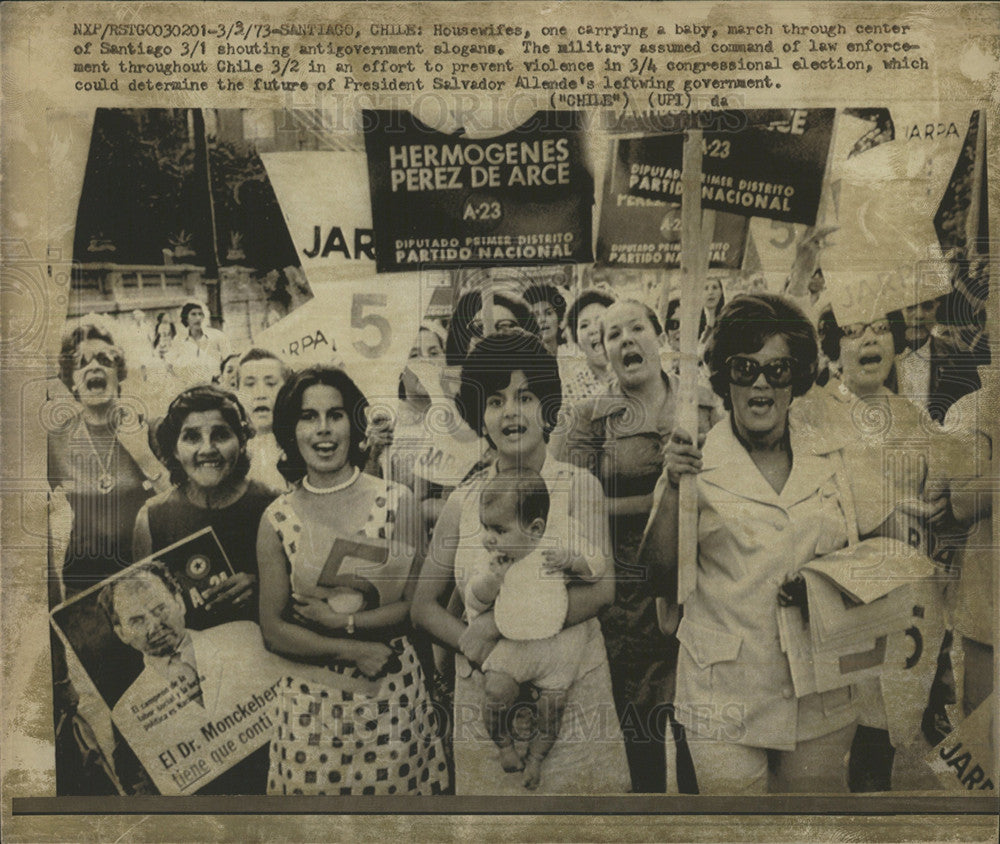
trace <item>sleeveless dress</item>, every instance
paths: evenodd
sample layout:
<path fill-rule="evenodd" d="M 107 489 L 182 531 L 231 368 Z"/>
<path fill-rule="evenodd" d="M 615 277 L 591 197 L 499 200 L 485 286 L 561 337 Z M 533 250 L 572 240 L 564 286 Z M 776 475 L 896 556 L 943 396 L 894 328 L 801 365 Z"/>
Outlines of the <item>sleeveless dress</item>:
<path fill-rule="evenodd" d="M 581 623 L 586 634 L 577 675 L 570 688 L 558 739 L 543 763 L 540 787 L 532 794 L 612 794 L 630 791 L 630 780 L 621 731 L 615 710 L 604 640 L 598 620 L 593 618 Z M 472 670 L 461 653 L 456 658 L 453 740 L 457 794 L 502 794 L 525 795 L 522 772 L 504 773 L 497 748 L 483 724 L 484 674 Z M 461 503 L 460 538 L 455 557 L 456 586 L 464 595 L 468 579 L 489 561 L 480 538 L 479 503 L 481 490 L 496 472 L 494 465 L 471 477 L 453 493 Z M 548 457 L 540 472 L 549 489 L 551 500 L 548 533 L 555 535 L 569 523 L 569 491 L 575 474 L 584 471 Z"/>
<path fill-rule="evenodd" d="M 244 494 L 229 506 L 218 509 L 201 508 L 191 503 L 180 488 L 175 488 L 152 499 L 146 504 L 152 549 L 154 553 L 206 527 L 211 527 L 235 572 L 244 572 L 258 577 L 258 566 L 256 548 L 257 530 L 264 512 L 275 497 L 274 493 L 258 482 L 250 481 Z M 214 614 L 218 623 L 241 620 L 257 621 L 258 611 L 257 602 L 255 598 L 242 608 L 232 608 L 223 619 L 221 609 Z"/>
<path fill-rule="evenodd" d="M 71 528 L 61 571 L 67 599 L 132 565 L 132 532 L 138 512 L 151 495 L 145 476 L 136 461 L 108 426 L 90 429 L 82 418 L 76 417 L 70 424 L 48 435 L 48 473 L 52 488 L 62 487 L 73 515 Z M 106 469 L 115 482 L 109 493 L 101 493 L 99 482 Z"/>
<path fill-rule="evenodd" d="M 437 719 L 417 656 L 405 635 L 390 642 L 396 653 L 384 678 L 370 682 L 352 665 L 330 668 L 302 663 L 295 676 L 282 679 L 275 718 L 277 732 L 271 743 L 271 764 L 268 783 L 268 794 L 380 795 L 406 794 L 425 795 L 442 793 L 449 787 L 449 774 Z M 272 503 L 264 515 L 282 542 L 289 563 L 292 591 L 306 594 L 316 584 L 333 541 L 324 542 L 323 527 L 302 522 L 285 493 Z M 359 537 L 389 540 L 395 517 L 398 488 L 391 484 L 387 496 L 378 496 Z M 320 555 L 314 552 L 321 544 L 326 546 Z"/>

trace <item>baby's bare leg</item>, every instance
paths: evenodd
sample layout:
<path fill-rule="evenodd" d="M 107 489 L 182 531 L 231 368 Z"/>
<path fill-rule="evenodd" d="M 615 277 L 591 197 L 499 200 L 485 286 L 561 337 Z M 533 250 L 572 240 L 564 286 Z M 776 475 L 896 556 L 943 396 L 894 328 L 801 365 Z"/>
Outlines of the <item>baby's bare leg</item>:
<path fill-rule="evenodd" d="M 537 730 L 529 746 L 528 755 L 525 761 L 525 769 L 524 787 L 533 790 L 540 784 L 542 763 L 547 756 L 556 741 L 560 728 L 568 694 L 567 690 L 551 690 L 541 690 L 536 706 L 538 713 Z"/>
<path fill-rule="evenodd" d="M 486 671 L 484 679 L 485 705 L 484 710 L 485 724 L 492 740 L 496 743 L 500 751 L 500 760 L 504 771 L 518 771 L 524 769 L 524 763 L 514 746 L 513 740 L 507 728 L 507 718 L 510 708 L 518 697 L 519 685 L 510 675 L 497 671 Z"/>

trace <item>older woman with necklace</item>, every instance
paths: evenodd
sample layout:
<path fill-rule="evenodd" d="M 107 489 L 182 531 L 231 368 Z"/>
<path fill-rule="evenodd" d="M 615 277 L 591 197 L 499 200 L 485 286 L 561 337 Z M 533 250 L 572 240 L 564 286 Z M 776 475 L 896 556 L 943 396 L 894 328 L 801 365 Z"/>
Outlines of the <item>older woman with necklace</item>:
<path fill-rule="evenodd" d="M 66 548 L 50 557 L 49 600 L 52 606 L 89 588 L 133 563 L 132 524 L 147 498 L 167 484 L 167 473 L 150 448 L 145 420 L 135 412 L 133 397 L 121 400 L 122 384 L 128 374 L 125 358 L 108 331 L 92 323 L 82 323 L 69 330 L 63 338 L 59 359 L 59 380 L 68 392 L 51 398 L 44 408 L 46 421 L 51 423 L 47 444 L 49 481 L 53 491 L 50 503 L 53 546 Z M 52 655 L 55 705 L 57 786 L 60 794 L 93 793 L 100 776 L 80 754 L 80 728 L 74 737 L 70 729 L 74 721 L 86 719 L 106 757 L 111 755 L 113 740 L 107 712 L 85 685 L 71 681 L 61 640 L 52 635 Z M 57 527 L 63 514 L 71 517 L 67 535 Z"/>
<path fill-rule="evenodd" d="M 133 563 L 131 532 L 137 513 L 155 488 L 163 488 L 167 482 L 166 471 L 150 449 L 145 421 L 119 395 L 128 371 L 124 356 L 108 332 L 93 324 L 78 325 L 65 336 L 60 355 L 60 379 L 72 395 L 72 400 L 53 398 L 48 408 L 49 416 L 62 423 L 48 435 L 49 480 L 54 490 L 64 493 L 74 516 L 64 563 L 53 584 L 62 583 L 66 596 L 72 596 Z"/>

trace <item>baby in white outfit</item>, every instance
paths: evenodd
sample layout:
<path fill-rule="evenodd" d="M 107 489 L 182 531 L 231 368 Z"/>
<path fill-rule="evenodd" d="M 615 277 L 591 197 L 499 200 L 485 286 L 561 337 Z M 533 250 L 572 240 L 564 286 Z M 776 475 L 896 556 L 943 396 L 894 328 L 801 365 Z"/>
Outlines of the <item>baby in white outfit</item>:
<path fill-rule="evenodd" d="M 558 736 L 568 691 L 575 680 L 588 635 L 583 624 L 563 630 L 568 604 L 566 574 L 590 581 L 602 574 L 591 569 L 587 560 L 549 538 L 545 548 L 539 547 L 547 530 L 550 498 L 545 482 L 538 473 L 524 468 L 501 472 L 487 482 L 480 496 L 480 518 L 484 533 L 483 543 L 490 556 L 489 565 L 470 578 L 465 590 L 465 604 L 470 619 L 492 608 L 502 638 L 484 662 L 486 707 L 486 726 L 499 748 L 504 771 L 525 770 L 525 788 L 534 789 L 540 784 L 541 765 Z M 524 757 L 516 749 L 508 721 L 521 684 L 529 682 L 538 689 L 537 724 Z"/>

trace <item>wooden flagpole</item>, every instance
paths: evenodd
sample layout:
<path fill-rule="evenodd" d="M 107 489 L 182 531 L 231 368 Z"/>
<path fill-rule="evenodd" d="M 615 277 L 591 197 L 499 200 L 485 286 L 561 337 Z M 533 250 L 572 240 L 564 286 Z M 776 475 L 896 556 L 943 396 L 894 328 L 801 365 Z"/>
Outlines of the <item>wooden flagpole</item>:
<path fill-rule="evenodd" d="M 714 212 L 702 213 L 701 199 L 703 131 L 694 129 L 686 131 L 683 150 L 681 220 L 682 225 L 680 303 L 680 368 L 679 391 L 675 421 L 676 426 L 683 429 L 698 443 L 698 331 L 703 308 L 709 255 L 714 226 Z M 679 492 L 678 535 L 678 603 L 682 603 L 695 587 L 697 556 L 697 489 L 695 475 L 682 475 Z"/>

